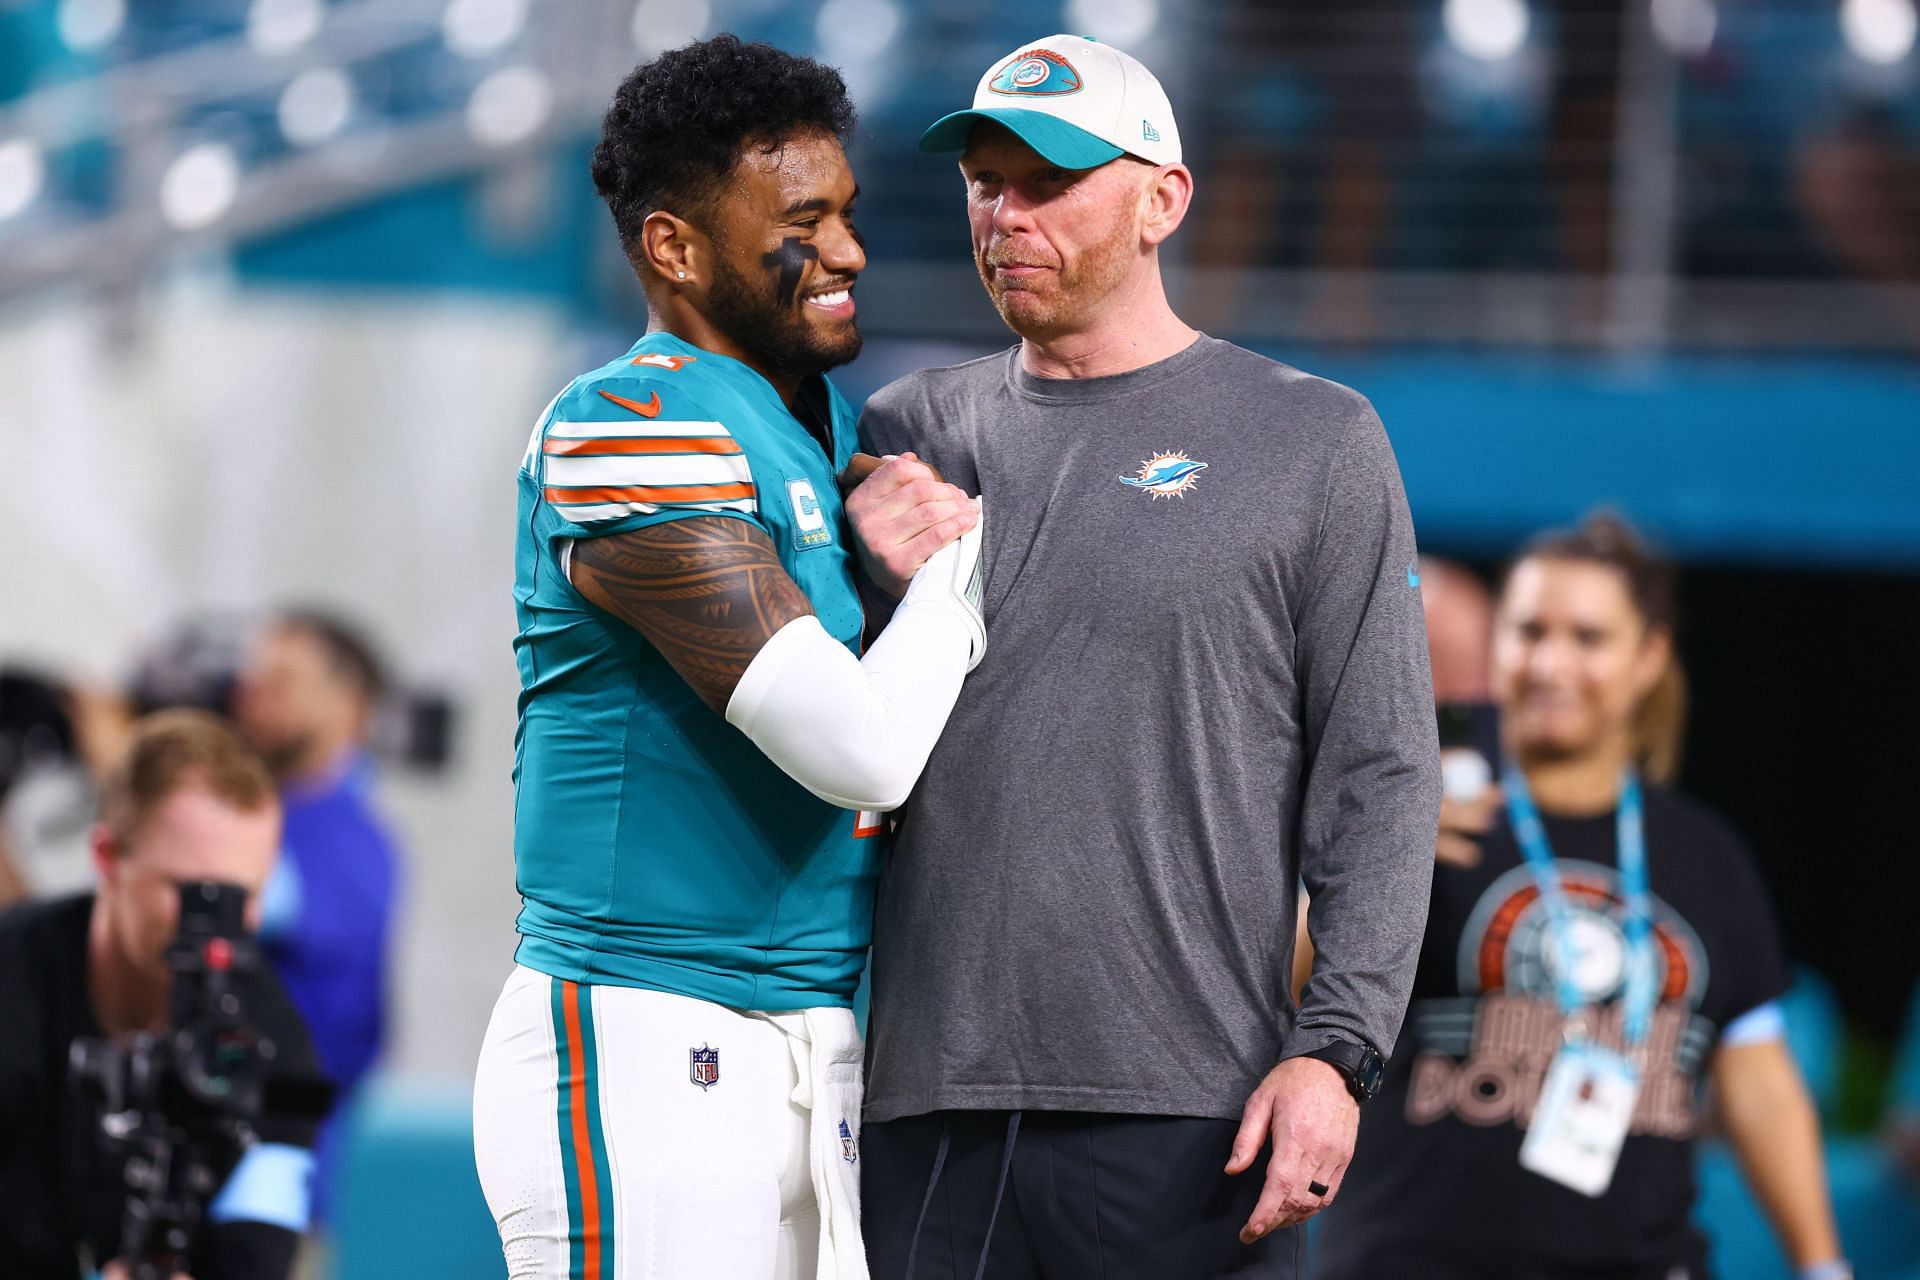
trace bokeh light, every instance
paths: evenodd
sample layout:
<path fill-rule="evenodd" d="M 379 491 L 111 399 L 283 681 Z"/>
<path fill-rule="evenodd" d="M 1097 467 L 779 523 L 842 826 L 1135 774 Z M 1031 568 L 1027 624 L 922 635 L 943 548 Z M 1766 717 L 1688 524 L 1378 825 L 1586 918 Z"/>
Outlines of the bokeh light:
<path fill-rule="evenodd" d="M 631 22 L 631 35 L 636 50 L 644 56 L 652 56 L 702 38 L 707 34 L 712 18 L 708 0 L 640 0 L 634 11 Z"/>
<path fill-rule="evenodd" d="M 1651 17 L 1655 33 L 1665 47 L 1678 56 L 1690 58 L 1703 56 L 1712 46 L 1719 25 L 1719 13 L 1713 0 L 1652 0 Z"/>
<path fill-rule="evenodd" d="M 283 134 L 289 141 L 301 146 L 311 146 L 325 141 L 338 133 L 352 114 L 354 94 L 349 78 L 338 68 L 325 67 L 303 72 L 289 83 L 281 96 L 278 109 L 278 119 Z"/>
<path fill-rule="evenodd" d="M 499 52 L 519 36 L 525 25 L 527 14 L 526 0 L 452 0 L 443 15 L 442 30 L 448 48 L 465 57 L 484 57 Z"/>
<path fill-rule="evenodd" d="M 162 177 L 159 193 L 160 207 L 166 220 L 180 230 L 200 229 L 214 224 L 230 209 L 238 192 L 241 174 L 239 162 L 231 147 L 223 143 L 208 142 L 186 149 L 170 163 Z"/>
<path fill-rule="evenodd" d="M 62 0 L 57 12 L 56 25 L 60 38 L 69 48 L 79 52 L 93 52 L 112 42 L 119 34 L 125 24 L 126 10 L 124 0 Z"/>
<path fill-rule="evenodd" d="M 878 57 L 896 38 L 902 23 L 901 10 L 890 0 L 827 0 L 816 18 L 816 36 L 824 56 L 834 63 L 859 62 Z"/>
<path fill-rule="evenodd" d="M 1066 9 L 1067 25 L 1070 31 L 1122 46 L 1130 45 L 1149 35 L 1158 24 L 1160 13 L 1158 0 L 1069 0 Z"/>
<path fill-rule="evenodd" d="M 45 170 L 44 159 L 39 145 L 28 138 L 13 138 L 0 143 L 0 223 L 17 216 L 33 203 L 43 188 Z"/>
<path fill-rule="evenodd" d="M 1523 0 L 1447 0 L 1442 13 L 1443 25 L 1448 39 L 1465 54 L 1487 61 L 1498 61 L 1511 57 L 1523 46 L 1530 28 L 1530 14 Z"/>
<path fill-rule="evenodd" d="M 317 34 L 324 20 L 324 6 L 320 0 L 255 0 L 247 14 L 247 39 L 255 51 L 268 56 L 284 55 L 303 46 Z"/>
<path fill-rule="evenodd" d="M 1843 35 L 1850 50 L 1862 60 L 1878 65 L 1889 65 L 1903 61 L 1913 50 L 1920 21 L 1917 17 L 1913 0 L 1845 0 L 1841 8 L 1840 21 Z"/>
<path fill-rule="evenodd" d="M 547 76 L 532 67 L 514 66 L 492 73 L 476 87 L 467 108 L 467 123 L 474 137 L 487 145 L 506 146 L 522 141 L 536 133 L 549 118 L 552 107 L 552 87 Z"/>

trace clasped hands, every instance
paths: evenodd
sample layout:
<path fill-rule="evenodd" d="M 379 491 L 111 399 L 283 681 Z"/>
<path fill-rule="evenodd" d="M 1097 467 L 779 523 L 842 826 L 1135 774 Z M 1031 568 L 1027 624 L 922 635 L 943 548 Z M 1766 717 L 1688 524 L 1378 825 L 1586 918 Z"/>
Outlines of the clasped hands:
<path fill-rule="evenodd" d="M 910 452 L 882 457 L 856 453 L 839 481 L 846 495 L 844 505 L 863 570 L 880 589 L 897 600 L 920 567 L 938 550 L 975 527 L 981 517 L 973 498 L 958 487 L 944 481 L 937 469 Z"/>

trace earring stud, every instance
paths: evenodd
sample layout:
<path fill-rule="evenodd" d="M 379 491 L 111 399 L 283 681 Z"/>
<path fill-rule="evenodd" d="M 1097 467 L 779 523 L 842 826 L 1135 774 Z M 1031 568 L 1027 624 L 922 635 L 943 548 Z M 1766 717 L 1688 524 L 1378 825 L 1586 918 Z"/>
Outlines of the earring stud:
<path fill-rule="evenodd" d="M 678 278 L 685 279 L 687 274 L 683 269 L 677 272 Z"/>

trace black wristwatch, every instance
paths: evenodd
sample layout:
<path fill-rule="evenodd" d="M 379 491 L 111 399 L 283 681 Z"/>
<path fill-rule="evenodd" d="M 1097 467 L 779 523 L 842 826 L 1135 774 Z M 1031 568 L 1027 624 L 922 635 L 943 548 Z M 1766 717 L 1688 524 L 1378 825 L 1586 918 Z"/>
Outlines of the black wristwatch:
<path fill-rule="evenodd" d="M 1369 1045 L 1345 1040 L 1336 1040 L 1321 1048 L 1310 1051 L 1300 1056 L 1321 1060 L 1336 1068 L 1345 1077 L 1349 1091 L 1358 1103 L 1364 1104 L 1376 1095 L 1380 1087 L 1384 1066 L 1383 1058 Z"/>

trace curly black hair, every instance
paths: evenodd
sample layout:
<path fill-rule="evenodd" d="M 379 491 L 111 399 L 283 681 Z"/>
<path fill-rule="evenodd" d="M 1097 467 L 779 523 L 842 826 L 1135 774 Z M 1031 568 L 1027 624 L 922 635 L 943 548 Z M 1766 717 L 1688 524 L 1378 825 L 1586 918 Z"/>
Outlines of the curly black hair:
<path fill-rule="evenodd" d="M 759 43 L 745 43 L 728 33 L 665 53 L 635 69 L 619 86 L 604 119 L 603 132 L 591 162 L 595 187 L 610 209 L 623 247 L 631 257 L 647 215 L 663 208 L 699 225 L 709 212 L 709 204 L 747 146 L 777 146 L 798 133 L 819 129 L 844 140 L 853 127 L 855 111 L 840 73 L 830 66 Z"/>

